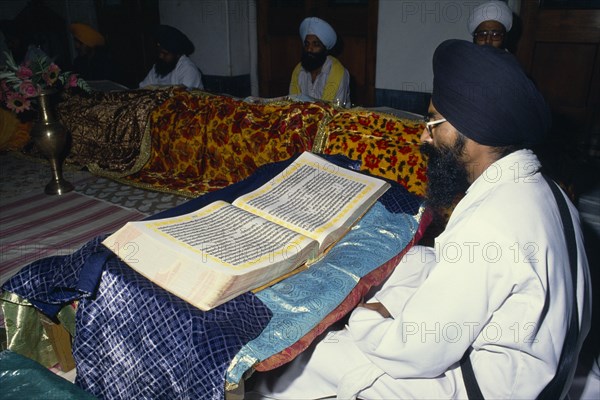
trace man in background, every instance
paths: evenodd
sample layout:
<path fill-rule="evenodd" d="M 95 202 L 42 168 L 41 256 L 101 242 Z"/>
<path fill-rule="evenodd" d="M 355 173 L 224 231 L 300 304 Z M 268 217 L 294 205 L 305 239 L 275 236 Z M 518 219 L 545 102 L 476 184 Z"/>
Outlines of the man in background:
<path fill-rule="evenodd" d="M 109 58 L 105 45 L 106 44 L 104 36 L 87 24 L 79 23 L 74 23 L 69 26 L 69 31 L 73 34 L 75 42 L 74 43 L 77 55 L 73 62 L 73 72 L 79 74 L 83 79 L 92 81 L 99 80 L 116 80 L 114 65 Z"/>
<path fill-rule="evenodd" d="M 188 56 L 193 53 L 195 49 L 193 44 L 186 35 L 174 27 L 167 25 L 160 25 L 157 29 L 155 36 L 157 43 L 157 57 L 156 62 L 143 81 L 138 85 L 141 88 L 151 85 L 181 85 L 191 88 L 203 89 L 202 77 L 199 69 Z"/>
<path fill-rule="evenodd" d="M 292 74 L 289 94 L 294 95 L 301 94 L 313 98 L 328 101 L 341 106 L 350 106 L 349 73 L 339 61 L 328 53 L 334 47 L 337 41 L 337 35 L 333 28 L 324 20 L 314 17 L 310 17 L 303 20 L 299 29 L 301 38 L 304 46 L 300 63 L 296 66 Z"/>
<path fill-rule="evenodd" d="M 507 33 L 511 30 L 513 23 L 513 13 L 505 2 L 496 0 L 492 0 L 482 4 L 475 8 L 468 21 L 468 29 L 473 37 L 473 43 L 481 45 L 490 45 L 494 47 L 505 49 L 507 41 L 506 39 Z"/>

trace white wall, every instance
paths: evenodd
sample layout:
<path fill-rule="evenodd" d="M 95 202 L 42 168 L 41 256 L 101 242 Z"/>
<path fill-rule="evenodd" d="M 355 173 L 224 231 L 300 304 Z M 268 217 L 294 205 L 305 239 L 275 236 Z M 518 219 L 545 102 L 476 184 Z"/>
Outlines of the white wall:
<path fill-rule="evenodd" d="M 200 68 L 204 74 L 226 76 L 236 76 L 250 73 L 251 69 L 250 60 L 250 29 L 255 27 L 256 21 L 251 21 L 249 16 L 251 0 L 159 0 L 160 23 L 171 25 L 177 28 L 187 35 L 197 48 L 190 57 Z"/>
<path fill-rule="evenodd" d="M 379 0 L 379 10 L 376 79 L 376 88 L 424 92 L 431 92 L 433 77 L 431 60 L 436 47 L 445 39 L 457 39 L 472 40 L 467 28 L 467 21 L 474 8 L 486 0 L 412 0 Z M 520 0 L 509 0 L 508 3 L 512 10 L 520 11 Z"/>

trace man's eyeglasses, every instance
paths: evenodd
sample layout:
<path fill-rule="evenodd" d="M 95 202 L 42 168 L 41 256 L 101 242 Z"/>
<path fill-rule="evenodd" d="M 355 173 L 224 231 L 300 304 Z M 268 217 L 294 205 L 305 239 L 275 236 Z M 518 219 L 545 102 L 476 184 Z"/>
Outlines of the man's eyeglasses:
<path fill-rule="evenodd" d="M 429 121 L 429 118 L 425 118 L 425 125 L 428 132 L 431 137 L 433 137 L 433 129 L 438 125 L 443 123 L 447 121 L 446 119 L 442 119 L 431 121 Z"/>
<path fill-rule="evenodd" d="M 503 39 L 505 34 L 505 32 L 492 30 L 490 31 L 482 31 L 474 32 L 473 35 L 474 38 L 479 41 L 483 41 L 490 37 L 492 41 L 499 41 Z"/>

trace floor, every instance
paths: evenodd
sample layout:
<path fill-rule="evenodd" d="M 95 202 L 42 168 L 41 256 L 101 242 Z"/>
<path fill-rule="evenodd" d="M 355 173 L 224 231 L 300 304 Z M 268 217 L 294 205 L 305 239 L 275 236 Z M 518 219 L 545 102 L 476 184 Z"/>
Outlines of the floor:
<path fill-rule="evenodd" d="M 74 184 L 77 192 L 125 207 L 138 210 L 149 215 L 171 208 L 188 200 L 184 197 L 148 191 L 121 184 L 105 178 L 97 177 L 84 170 L 70 166 L 65 166 L 64 177 Z M 0 205 L 29 192 L 41 192 L 50 178 L 49 166 L 46 161 L 12 153 L 0 154 Z M 577 203 L 579 209 L 589 251 L 588 256 L 593 277 L 593 286 L 598 288 L 599 274 L 596 270 L 600 265 L 600 181 L 597 177 L 600 173 L 600 160 L 590 160 L 581 174 L 585 179 L 586 185 L 581 185 Z M 598 366 L 599 344 L 597 338 L 599 333 L 598 322 L 595 322 L 581 355 L 579 367 L 570 394 L 571 399 L 600 398 L 600 371 L 596 370 L 594 380 L 587 380 L 594 363 Z M 3 350 L 6 346 L 6 337 L 3 327 L 0 327 L 0 346 Z M 600 310 L 595 299 L 594 321 L 599 321 L 598 314 Z M 591 388 L 594 394 L 581 396 L 587 382 L 587 391 Z M 64 377 L 71 380 L 74 376 L 72 372 Z"/>
<path fill-rule="evenodd" d="M 95 176 L 85 170 L 65 164 L 63 174 L 65 179 L 75 184 L 75 191 L 90 196 L 119 205 L 126 208 L 135 209 L 143 213 L 152 214 L 171 208 L 188 200 L 187 198 L 174 195 L 145 190 L 129 186 L 104 178 Z M 0 157 L 0 198 L 3 203 L 29 192 L 43 192 L 44 187 L 50 180 L 51 175 L 49 166 L 46 161 L 17 153 L 2 153 Z"/>

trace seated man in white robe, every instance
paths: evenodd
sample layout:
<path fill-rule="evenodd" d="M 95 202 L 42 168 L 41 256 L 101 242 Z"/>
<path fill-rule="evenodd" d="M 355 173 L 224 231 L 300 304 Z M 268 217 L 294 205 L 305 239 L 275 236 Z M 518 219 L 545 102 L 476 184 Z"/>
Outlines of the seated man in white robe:
<path fill-rule="evenodd" d="M 203 89 L 202 77 L 199 69 L 188 56 L 194 52 L 195 48 L 193 44 L 185 34 L 173 27 L 166 25 L 159 25 L 155 34 L 157 43 L 157 58 L 155 63 L 143 81 L 139 85 L 140 89 L 151 85 L 165 86 L 168 85 L 181 85 L 191 88 Z"/>
<path fill-rule="evenodd" d="M 313 399 L 331 396 L 346 399 L 450 399 L 463 398 L 522 399 L 563 398 L 573 378 L 579 351 L 591 325 L 591 292 L 589 272 L 577 210 L 552 181 L 546 181 L 540 172 L 541 165 L 531 148 L 543 142 L 550 126 L 550 112 L 543 98 L 512 55 L 500 49 L 459 40 L 448 40 L 438 46 L 433 57 L 434 82 L 427 124 L 421 138 L 428 157 L 428 203 L 432 208 L 449 206 L 458 197 L 463 196 L 454 209 L 444 231 L 435 239 L 435 247 L 416 246 L 405 256 L 382 287 L 353 311 L 344 330 L 331 332 L 287 365 L 267 373 L 255 373 L 247 383 L 247 398 Z M 563 231 L 563 221 L 572 221 L 573 232 Z M 564 212 L 559 211 L 558 200 L 564 201 Z"/>
<path fill-rule="evenodd" d="M 315 17 L 309 17 L 302 22 L 299 29 L 301 38 L 303 42 L 303 51 L 301 59 L 293 71 L 290 86 L 290 95 L 303 95 L 311 98 L 324 100 L 340 106 L 347 107 L 351 106 L 349 85 L 350 79 L 349 72 L 338 59 L 328 53 L 337 43 L 337 36 L 334 30 L 327 22 Z"/>

